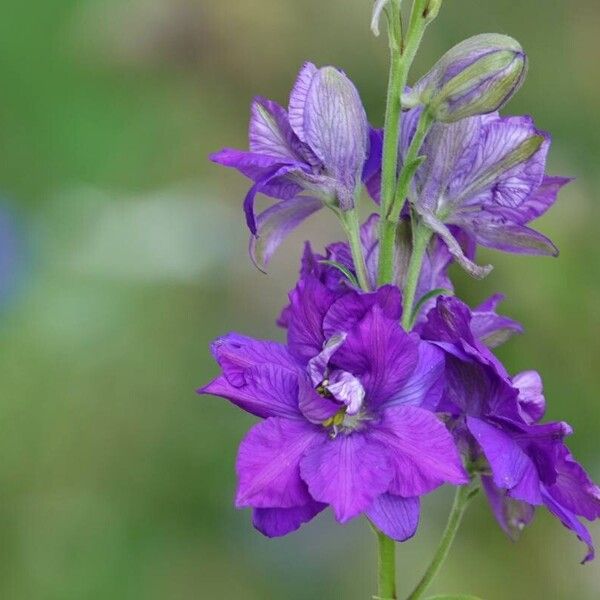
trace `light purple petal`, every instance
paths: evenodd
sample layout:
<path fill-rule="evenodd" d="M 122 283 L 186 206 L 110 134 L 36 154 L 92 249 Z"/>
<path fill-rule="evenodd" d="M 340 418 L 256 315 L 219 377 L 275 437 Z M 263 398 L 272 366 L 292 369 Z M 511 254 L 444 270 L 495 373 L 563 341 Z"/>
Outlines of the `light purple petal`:
<path fill-rule="evenodd" d="M 250 236 L 249 252 L 252 260 L 259 269 L 264 271 L 277 248 L 294 229 L 323 206 L 322 201 L 317 198 L 301 196 L 297 196 L 289 200 L 280 201 L 261 213 L 256 218 L 256 235 Z"/>
<path fill-rule="evenodd" d="M 542 234 L 526 226 L 510 223 L 496 222 L 491 219 L 484 218 L 480 219 L 474 219 L 469 223 L 460 224 L 474 236 L 477 243 L 483 246 L 507 252 L 532 255 L 558 256 L 559 252 L 551 240 Z"/>
<path fill-rule="evenodd" d="M 347 334 L 341 333 L 328 338 L 321 352 L 316 356 L 310 359 L 308 365 L 308 372 L 314 386 L 319 385 L 325 378 L 329 362 L 334 353 L 342 346 Z"/>
<path fill-rule="evenodd" d="M 290 158 L 283 158 L 280 156 L 273 156 L 260 153 L 244 151 L 230 148 L 225 148 L 215 153 L 211 154 L 210 159 L 214 162 L 221 165 L 237 169 L 241 173 L 255 182 L 263 178 L 265 174 L 275 168 L 285 165 L 290 165 L 297 164 L 297 161 Z"/>
<path fill-rule="evenodd" d="M 356 415 L 362 407 L 365 395 L 365 391 L 360 381 L 355 377 L 349 373 L 344 371 L 334 371 L 330 377 L 327 389 L 335 398 L 346 406 L 346 414 L 351 415 Z"/>
<path fill-rule="evenodd" d="M 467 416 L 467 427 L 482 448 L 492 470 L 494 484 L 499 488 L 508 489 L 513 489 L 526 477 L 530 485 L 523 489 L 519 490 L 518 499 L 533 504 L 541 504 L 540 483 L 537 476 L 531 476 L 536 473 L 535 466 L 527 454 L 521 449 L 520 445 L 507 434 L 499 429 L 479 419 Z"/>
<path fill-rule="evenodd" d="M 348 435 L 340 434 L 333 439 L 329 439 L 309 450 L 301 460 L 300 468 L 302 477 L 307 484 L 311 494 L 315 500 L 330 504 L 339 523 L 345 523 L 371 506 L 376 497 L 387 491 L 392 476 L 392 472 L 386 448 L 378 443 L 368 440 L 362 433 L 354 432 Z"/>
<path fill-rule="evenodd" d="M 498 488 L 494 483 L 492 478 L 484 475 L 481 478 L 482 483 L 494 515 L 498 523 L 508 536 L 515 542 L 524 528 L 530 523 L 534 516 L 535 508 L 531 505 L 509 497 L 506 493 L 505 489 Z"/>
<path fill-rule="evenodd" d="M 587 528 L 577 519 L 576 515 L 572 513 L 553 499 L 549 494 L 544 494 L 544 502 L 546 506 L 562 523 L 566 528 L 574 532 L 581 541 L 587 545 L 588 551 L 581 564 L 583 564 L 595 558 L 595 552 L 593 540 Z"/>
<path fill-rule="evenodd" d="M 419 523 L 420 511 L 420 503 L 419 498 L 404 498 L 386 493 L 378 497 L 370 508 L 366 511 L 366 515 L 379 530 L 396 541 L 401 542 L 405 541 L 413 536 L 416 532 Z"/>
<path fill-rule="evenodd" d="M 545 413 L 546 408 L 545 399 L 543 392 L 543 383 L 540 375 L 535 371 L 525 371 L 514 376 L 512 379 L 513 386 L 519 390 L 519 394 L 518 399 L 520 411 L 525 421 L 529 424 L 536 423 L 541 420 Z"/>
<path fill-rule="evenodd" d="M 259 508 L 291 508 L 309 503 L 312 499 L 305 484 L 300 477 L 299 464 L 301 458 L 308 449 L 318 443 L 325 433 L 305 422 L 272 417 L 252 427 L 240 445 L 236 465 L 238 477 L 238 486 L 236 496 L 236 504 L 238 508 L 248 506 Z"/>
<path fill-rule="evenodd" d="M 284 536 L 298 529 L 301 525 L 310 521 L 326 507 L 327 505 L 312 501 L 304 505 L 290 508 L 255 508 L 253 511 L 253 523 L 255 528 L 264 535 L 271 538 Z"/>
<path fill-rule="evenodd" d="M 488 299 L 484 303 L 473 310 L 470 326 L 473 336 L 490 348 L 494 348 L 506 342 L 512 335 L 522 333 L 524 328 L 517 322 L 505 316 L 496 314 L 496 307 L 505 297 L 501 294 L 495 294 Z"/>
<path fill-rule="evenodd" d="M 395 320 L 386 318 L 381 307 L 374 305 L 366 315 L 348 334 L 345 342 L 332 358 L 332 362 L 341 369 L 348 371 L 360 378 L 367 395 L 367 402 L 370 407 L 375 407 L 394 397 L 402 388 L 416 368 L 418 357 L 418 344 L 416 334 L 407 334 Z"/>
<path fill-rule="evenodd" d="M 419 406 L 435 412 L 443 393 L 445 382 L 444 376 L 445 360 L 443 351 L 432 344 L 423 341 L 418 344 L 418 360 L 416 368 L 399 392 L 386 401 L 384 405 L 386 408 L 397 405 L 408 405 Z"/>
<path fill-rule="evenodd" d="M 304 126 L 305 122 L 305 114 L 307 98 L 314 79 L 318 72 L 317 68 L 314 64 L 307 62 L 303 66 L 298 75 L 290 96 L 288 111 L 290 125 L 300 140 L 306 143 L 306 135 Z"/>
<path fill-rule="evenodd" d="M 429 492 L 445 483 L 461 484 L 468 483 L 468 477 L 462 465 L 459 453 L 452 436 L 444 425 L 434 414 L 427 410 L 410 406 L 397 406 L 384 411 L 380 424 L 368 432 L 369 436 L 391 450 L 394 469 L 394 476 L 389 489 L 390 493 L 406 497 L 420 496 Z"/>
<path fill-rule="evenodd" d="M 344 74 L 333 67 L 322 67 L 313 77 L 306 97 L 303 114 L 302 132 L 304 137 L 300 136 L 322 162 L 328 175 L 339 183 L 338 200 L 343 210 L 350 210 L 354 204 L 354 195 L 366 158 L 368 139 L 368 124 L 365 111 L 356 88 Z"/>

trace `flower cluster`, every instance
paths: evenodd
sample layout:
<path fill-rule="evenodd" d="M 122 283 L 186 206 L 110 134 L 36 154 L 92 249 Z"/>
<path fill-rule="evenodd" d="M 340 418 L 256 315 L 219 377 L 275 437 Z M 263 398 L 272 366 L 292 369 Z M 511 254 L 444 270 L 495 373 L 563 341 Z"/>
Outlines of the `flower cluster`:
<path fill-rule="evenodd" d="M 331 208 L 345 227 L 349 240 L 332 243 L 320 256 L 306 243 L 298 281 L 277 322 L 287 333 L 286 343 L 253 339 L 233 332 L 215 341 L 211 349 L 222 373 L 199 392 L 223 397 L 261 419 L 241 442 L 236 466 L 238 478 L 236 507 L 252 507 L 255 527 L 267 536 L 285 536 L 329 506 L 340 524 L 364 514 L 378 530 L 396 541 L 406 540 L 417 531 L 420 497 L 443 485 L 483 487 L 498 523 L 513 539 L 531 520 L 536 506 L 544 506 L 588 546 L 585 562 L 595 555 L 589 533 L 579 518 L 600 518 L 600 491 L 564 444 L 572 429 L 564 422 L 543 422 L 545 403 L 540 375 L 532 370 L 511 376 L 491 350 L 523 330 L 518 322 L 496 313 L 502 295 L 495 295 L 473 310 L 455 296 L 448 270 L 453 261 L 478 278 L 486 275 L 492 267 L 475 264 L 478 245 L 514 253 L 557 255 L 555 244 L 528 225 L 551 207 L 568 179 L 545 173 L 551 136 L 537 128 L 530 117 L 501 115 L 497 112 L 519 88 L 526 73 L 527 57 L 517 42 L 505 36 L 483 35 L 464 42 L 447 53 L 417 85 L 401 90 L 402 118 L 389 163 L 389 132 L 370 127 L 355 86 L 340 70 L 306 64 L 299 73 L 286 110 L 274 101 L 258 98 L 251 104 L 250 151 L 223 150 L 212 157 L 215 162 L 235 168 L 253 181 L 244 203 L 252 259 L 263 269 L 285 236 L 320 207 Z M 363 184 L 379 209 L 358 228 L 349 227 Z M 258 191 L 278 201 L 256 217 L 252 203 Z M 388 165 L 392 163 L 395 199 L 383 197 Z M 381 232 L 393 226 L 393 252 L 388 252 Z M 391 10 L 386 2 L 375 3 L 374 28 L 382 12 Z M 390 255 L 389 279 L 382 281 L 382 263 Z"/>

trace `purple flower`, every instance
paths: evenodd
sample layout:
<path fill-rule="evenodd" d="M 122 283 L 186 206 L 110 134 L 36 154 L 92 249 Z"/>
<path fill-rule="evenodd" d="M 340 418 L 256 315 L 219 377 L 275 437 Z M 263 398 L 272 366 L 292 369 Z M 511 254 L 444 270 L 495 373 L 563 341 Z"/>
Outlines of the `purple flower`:
<path fill-rule="evenodd" d="M 249 132 L 249 151 L 225 149 L 213 155 L 212 160 L 223 165 L 235 168 L 254 182 L 243 202 L 247 223 L 251 233 L 251 255 L 258 267 L 264 267 L 277 247 L 289 232 L 325 204 L 336 210 L 347 211 L 354 207 L 354 199 L 368 151 L 369 129 L 365 112 L 356 88 L 342 72 L 330 66 L 319 68 L 307 62 L 301 70 L 291 93 L 287 111 L 276 102 L 258 97 L 252 104 Z M 254 210 L 254 198 L 259 192 L 281 201 L 256 216 Z"/>
<path fill-rule="evenodd" d="M 351 290 L 341 295 L 328 288 L 314 276 L 305 276 L 291 293 L 287 315 L 287 345 L 257 340 L 232 333 L 213 343 L 213 353 L 223 373 L 199 391 L 224 397 L 245 410 L 264 419 L 250 430 L 240 446 L 237 463 L 238 483 L 236 506 L 254 508 L 254 525 L 267 536 L 280 536 L 293 531 L 329 505 L 341 524 L 363 513 L 381 530 L 398 541 L 414 535 L 419 517 L 419 497 L 446 483 L 462 484 L 468 481 L 450 433 L 430 409 L 439 402 L 443 386 L 444 352 L 400 328 L 401 298 L 397 288 L 387 286 L 367 295 Z"/>
<path fill-rule="evenodd" d="M 544 255 L 557 255 L 558 251 L 550 240 L 527 225 L 543 214 L 555 203 L 559 190 L 571 180 L 569 178 L 545 176 L 545 165 L 550 143 L 550 136 L 536 128 L 530 117 L 501 117 L 495 113 L 490 115 L 467 118 L 452 124 L 434 124 L 426 138 L 420 154 L 428 157 L 417 171 L 409 197 L 411 203 L 428 227 L 441 237 L 458 263 L 471 274 L 480 277 L 486 275 L 492 267 L 478 267 L 464 249 L 464 241 L 456 236 L 457 229 L 467 235 L 475 244 L 509 252 Z M 417 107 L 405 113 L 400 144 L 401 155 L 405 154 L 415 131 L 422 109 Z M 371 195 L 378 202 L 380 182 L 380 169 L 372 166 L 365 181 Z"/>
<path fill-rule="evenodd" d="M 435 309 L 431 311 L 422 335 L 446 351 L 446 389 L 437 409 L 450 415 L 457 440 L 474 465 L 478 465 L 484 487 L 498 523 L 513 539 L 532 520 L 535 506 L 545 505 L 562 523 L 589 546 L 584 562 L 593 559 L 594 551 L 591 536 L 578 517 L 594 520 L 600 517 L 600 490 L 573 458 L 563 440 L 573 432 L 568 424 L 561 422 L 539 423 L 544 414 L 545 406 L 541 378 L 536 372 L 528 371 L 511 378 L 498 360 L 479 339 L 481 328 L 466 305 L 454 298 L 440 298 Z M 501 321 L 496 321 L 499 328 L 504 329 Z"/>

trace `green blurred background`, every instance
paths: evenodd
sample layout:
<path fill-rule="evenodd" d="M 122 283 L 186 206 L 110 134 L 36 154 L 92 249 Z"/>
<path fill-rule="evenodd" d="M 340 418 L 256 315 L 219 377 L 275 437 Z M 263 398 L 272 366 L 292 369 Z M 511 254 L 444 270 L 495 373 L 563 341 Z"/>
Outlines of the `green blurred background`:
<path fill-rule="evenodd" d="M 254 420 L 220 399 L 196 397 L 193 390 L 217 372 L 208 352 L 209 340 L 231 329 L 262 337 L 282 337 L 272 321 L 296 275 L 302 239 L 310 237 L 317 247 L 341 235 L 334 221 L 322 214 L 287 242 L 275 259 L 269 276 L 260 275 L 246 258 L 247 234 L 239 207 L 248 182 L 207 162 L 208 153 L 224 145 L 245 147 L 249 100 L 258 93 L 283 101 L 303 60 L 341 66 L 357 83 L 373 124 L 382 124 L 387 62 L 385 41 L 369 34 L 371 0 L 41 0 L 5 1 L 0 20 L 0 359 L 0 597 L 12 600 L 367 599 L 375 586 L 375 547 L 368 527 L 361 520 L 340 528 L 326 514 L 287 539 L 268 541 L 252 529 L 250 515 L 232 508 L 236 444 Z M 599 401 L 600 266 L 598 184 L 600 101 L 600 7 L 597 0 L 447 0 L 438 21 L 431 27 L 413 73 L 421 75 L 448 46 L 482 30 L 510 33 L 522 42 L 532 59 L 529 79 L 509 110 L 534 114 L 539 126 L 554 133 L 550 172 L 577 177 L 539 227 L 562 248 L 560 260 L 485 254 L 497 267 L 488 280 L 477 284 L 456 273 L 459 293 L 474 304 L 499 289 L 509 294 L 503 310 L 526 324 L 527 335 L 512 341 L 499 352 L 512 372 L 537 367 L 545 378 L 550 418 L 568 420 L 577 431 L 571 443 L 576 456 L 600 479 Z M 542 510 L 516 546 L 503 536 L 480 497 L 470 511 L 450 559 L 432 591 L 468 591 L 488 600 L 594 600 L 600 598 L 599 564 L 579 566 L 585 548 Z M 398 549 L 400 593 L 406 593 L 419 577 L 440 535 L 450 501 L 449 489 L 428 496 L 418 536 Z M 591 527 L 600 542 L 600 526 Z"/>

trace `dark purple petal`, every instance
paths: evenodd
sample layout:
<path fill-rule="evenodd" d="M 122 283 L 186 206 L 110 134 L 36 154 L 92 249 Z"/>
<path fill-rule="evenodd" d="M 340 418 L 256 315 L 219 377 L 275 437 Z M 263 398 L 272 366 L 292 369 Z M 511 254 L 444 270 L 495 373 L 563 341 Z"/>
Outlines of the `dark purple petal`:
<path fill-rule="evenodd" d="M 395 406 L 384 411 L 381 421 L 368 432 L 369 437 L 380 442 L 384 446 L 391 450 L 390 454 L 393 460 L 394 476 L 389 489 L 390 493 L 406 497 L 420 496 L 429 492 L 445 483 L 462 484 L 468 483 L 468 476 L 463 468 L 458 450 L 450 433 L 434 414 L 427 410 L 411 406 Z"/>
<path fill-rule="evenodd" d="M 323 320 L 332 303 L 336 300 L 337 296 L 334 292 L 328 289 L 314 277 L 307 277 L 299 281 L 296 287 L 289 295 L 290 303 L 288 314 L 288 345 L 291 353 L 299 360 L 305 364 L 312 358 L 320 353 L 326 339 L 323 333 Z"/>
<path fill-rule="evenodd" d="M 362 433 L 354 432 L 347 435 L 342 433 L 333 439 L 328 439 L 308 450 L 300 463 L 301 474 L 315 500 L 330 504 L 338 521 L 344 523 L 366 510 L 372 504 L 376 497 L 387 491 L 392 477 L 392 471 L 386 447 L 367 439 Z"/>
<path fill-rule="evenodd" d="M 544 416 L 546 407 L 543 392 L 543 385 L 541 377 L 536 371 L 526 371 L 516 375 L 512 379 L 513 386 L 519 390 L 519 394 L 518 399 L 520 411 L 525 421 L 529 424 L 537 423 Z"/>
<path fill-rule="evenodd" d="M 316 424 L 320 424 L 334 416 L 342 407 L 340 403 L 332 399 L 324 397 L 317 392 L 311 382 L 308 378 L 301 378 L 299 388 L 299 408 L 304 417 L 312 423 Z"/>
<path fill-rule="evenodd" d="M 524 528 L 530 523 L 534 516 L 535 508 L 530 504 L 511 498 L 506 494 L 506 490 L 497 487 L 494 483 L 492 478 L 484 475 L 481 478 L 482 483 L 494 515 L 500 526 L 513 541 L 516 541 Z"/>
<path fill-rule="evenodd" d="M 588 551 L 581 564 L 583 564 L 595 558 L 595 551 L 592 538 L 587 528 L 577 519 L 576 515 L 571 512 L 562 506 L 557 502 L 548 494 L 544 494 L 544 502 L 546 506 L 562 523 L 567 528 L 574 532 L 581 541 L 587 545 Z"/>
<path fill-rule="evenodd" d="M 299 135 L 322 162 L 328 175 L 339 183 L 338 200 L 343 210 L 350 210 L 354 204 L 354 194 L 366 157 L 368 138 L 368 124 L 365 111 L 356 88 L 344 74 L 333 67 L 322 67 L 312 78 L 305 100 L 301 129 L 303 135 Z"/>
<path fill-rule="evenodd" d="M 413 405 L 435 411 L 441 399 L 445 383 L 444 374 L 445 360 L 443 351 L 431 344 L 423 341 L 418 344 L 418 360 L 416 368 L 399 392 L 386 401 L 384 405 L 386 408 L 397 405 Z"/>
<path fill-rule="evenodd" d="M 496 313 L 496 309 L 498 305 L 505 297 L 501 294 L 495 294 L 478 307 L 473 310 L 470 325 L 471 332 L 475 338 L 490 348 L 494 348 L 504 343 L 513 335 L 523 332 L 523 327 L 517 322 L 509 318 Z"/>
<path fill-rule="evenodd" d="M 362 179 L 370 196 L 375 202 L 379 203 L 380 199 L 381 185 L 381 166 L 383 143 L 383 129 L 376 129 L 371 127 L 369 133 L 369 153 L 363 169 Z"/>
<path fill-rule="evenodd" d="M 211 345 L 211 350 L 214 357 L 223 371 L 223 374 L 232 385 L 241 386 L 247 383 L 245 373 L 250 367 L 267 364 L 272 364 L 295 373 L 300 372 L 300 367 L 288 350 L 285 345 L 267 340 L 259 340 L 236 333 L 230 333 L 215 340 Z"/>
<path fill-rule="evenodd" d="M 222 397 L 227 399 L 244 410 L 259 417 L 285 417 L 291 419 L 302 418 L 298 406 L 298 374 L 276 365 L 269 363 L 248 368 L 244 374 L 247 383 L 240 386 L 234 386 L 223 376 L 218 377 L 197 392 L 201 394 L 210 394 Z"/>
<path fill-rule="evenodd" d="M 371 293 L 362 293 L 354 292 L 343 295 L 332 304 L 323 320 L 323 332 L 328 337 L 342 333 L 346 333 L 356 326 L 358 322 L 362 320 L 372 307 L 377 305 L 381 308 L 385 317 L 392 320 L 399 320 L 402 313 L 402 301 L 400 292 L 396 286 L 386 285 Z"/>
<path fill-rule="evenodd" d="M 419 498 L 404 498 L 386 493 L 379 496 L 365 513 L 377 528 L 389 537 L 399 542 L 402 542 L 414 536 L 418 527 L 420 512 L 420 503 Z"/>
<path fill-rule="evenodd" d="M 532 477 L 536 472 L 535 465 L 515 440 L 499 429 L 479 419 L 467 416 L 467 427 L 482 448 L 486 458 L 492 470 L 494 484 L 499 488 L 508 489 L 515 488 L 527 475 L 527 481 L 531 484 L 524 488 L 520 489 L 518 499 L 533 504 L 541 504 L 540 483 L 536 475 Z"/>
<path fill-rule="evenodd" d="M 348 334 L 345 342 L 332 358 L 332 363 L 341 369 L 350 372 L 360 378 L 367 395 L 367 403 L 373 408 L 394 397 L 401 389 L 415 369 L 418 358 L 418 338 L 413 334 L 407 334 L 400 326 L 396 320 L 387 318 L 380 306 L 374 305 L 365 316 Z"/>
<path fill-rule="evenodd" d="M 576 462 L 566 447 L 562 445 L 559 449 L 556 465 L 557 477 L 555 484 L 547 487 L 548 491 L 555 501 L 574 514 L 582 516 L 592 521 L 600 517 L 600 488 L 592 481 L 587 473 L 580 464 Z"/>
<path fill-rule="evenodd" d="M 280 537 L 297 530 L 301 525 L 310 521 L 326 507 L 327 505 L 312 501 L 304 505 L 290 508 L 255 508 L 253 511 L 253 523 L 255 528 L 264 535 L 271 538 L 276 537 Z"/>
<path fill-rule="evenodd" d="M 238 477 L 238 485 L 235 504 L 238 508 L 248 506 L 259 508 L 293 508 L 309 503 L 312 499 L 305 484 L 300 477 L 299 464 L 304 453 L 326 436 L 324 432 L 305 422 L 272 417 L 252 427 L 240 445 L 236 465 Z"/>
<path fill-rule="evenodd" d="M 294 229 L 323 206 L 322 201 L 318 198 L 299 196 L 288 200 L 280 201 L 261 213 L 256 218 L 256 235 L 250 236 L 249 252 L 252 260 L 259 269 L 264 271 L 277 248 Z"/>

